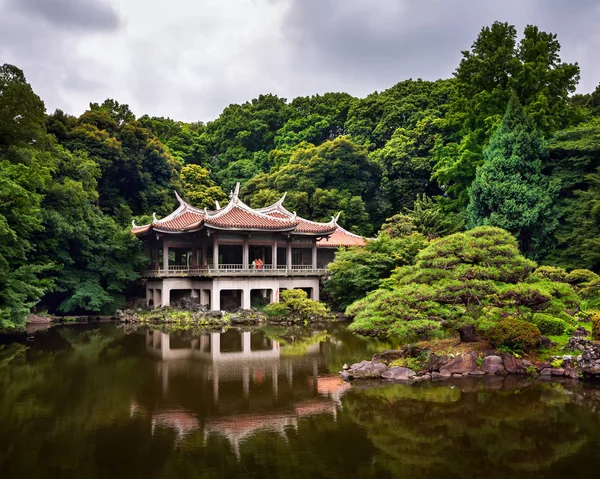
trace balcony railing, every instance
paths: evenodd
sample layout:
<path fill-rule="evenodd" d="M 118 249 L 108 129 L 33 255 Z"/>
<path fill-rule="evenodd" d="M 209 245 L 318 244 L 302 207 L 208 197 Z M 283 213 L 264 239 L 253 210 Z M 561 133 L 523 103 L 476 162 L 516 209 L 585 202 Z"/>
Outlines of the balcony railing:
<path fill-rule="evenodd" d="M 293 265 L 289 268 L 284 265 L 276 265 L 264 264 L 261 268 L 249 266 L 247 269 L 241 264 L 219 264 L 218 268 L 180 265 L 169 265 L 168 269 L 161 268 L 157 269 L 150 269 L 142 272 L 142 276 L 148 278 L 173 277 L 204 277 L 227 276 L 317 276 L 326 275 L 326 269 L 322 268 L 313 268 L 312 265 Z"/>

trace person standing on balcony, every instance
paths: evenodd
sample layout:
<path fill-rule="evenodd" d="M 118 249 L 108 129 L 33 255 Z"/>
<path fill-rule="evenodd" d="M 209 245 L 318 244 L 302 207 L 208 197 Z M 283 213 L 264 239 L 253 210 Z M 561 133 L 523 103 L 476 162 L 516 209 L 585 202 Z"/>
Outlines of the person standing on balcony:
<path fill-rule="evenodd" d="M 257 263 L 256 259 L 254 259 L 251 264 L 251 269 L 256 269 Z"/>
<path fill-rule="evenodd" d="M 258 269 L 262 269 L 263 267 L 263 260 L 260 258 L 259 257 L 256 261 L 256 266 Z"/>

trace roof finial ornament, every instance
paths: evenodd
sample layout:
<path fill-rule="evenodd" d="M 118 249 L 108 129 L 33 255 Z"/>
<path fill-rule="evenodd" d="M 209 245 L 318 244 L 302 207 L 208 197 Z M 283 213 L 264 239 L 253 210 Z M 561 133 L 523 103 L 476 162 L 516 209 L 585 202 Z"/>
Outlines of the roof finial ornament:
<path fill-rule="evenodd" d="M 230 190 L 229 195 L 229 196 L 230 201 L 233 197 L 233 190 Z"/>
<path fill-rule="evenodd" d="M 294 211 L 292 217 L 292 221 L 295 221 L 296 219 L 297 214 L 296 211 Z"/>
<path fill-rule="evenodd" d="M 237 182 L 233 194 L 232 201 L 235 203 L 237 203 L 239 199 L 240 182 Z"/>
<path fill-rule="evenodd" d="M 220 205 L 218 200 L 215 200 L 216 209 L 218 210 L 221 209 Z"/>
<path fill-rule="evenodd" d="M 276 205 L 281 206 L 282 206 L 287 194 L 287 190 L 286 192 L 284 192 L 282 196 L 276 203 Z"/>
<path fill-rule="evenodd" d="M 181 197 L 175 189 L 174 191 L 175 195 L 177 199 L 181 206 L 186 204 L 184 200 Z"/>
<path fill-rule="evenodd" d="M 204 212 L 205 216 L 208 216 L 208 211 L 207 207 L 204 207 Z"/>
<path fill-rule="evenodd" d="M 333 220 L 334 224 L 338 225 L 337 224 L 337 223 L 340 217 L 341 213 L 341 211 L 339 212 L 338 213 Z"/>
<path fill-rule="evenodd" d="M 135 220 L 132 220 L 132 227 L 134 228 L 138 227 L 137 226 L 135 222 Z"/>
<path fill-rule="evenodd" d="M 152 215 L 153 219 L 153 223 L 158 221 L 155 211 L 154 213 L 153 211 Z"/>

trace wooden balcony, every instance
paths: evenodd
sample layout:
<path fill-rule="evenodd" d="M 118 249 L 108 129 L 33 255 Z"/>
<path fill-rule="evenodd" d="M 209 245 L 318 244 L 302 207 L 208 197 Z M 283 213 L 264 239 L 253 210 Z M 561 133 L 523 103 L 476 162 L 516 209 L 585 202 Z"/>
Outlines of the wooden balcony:
<path fill-rule="evenodd" d="M 221 264 L 218 268 L 210 267 L 200 267 L 181 265 L 171 265 L 166 269 L 151 269 L 141 272 L 142 277 L 149 278 L 184 277 L 250 277 L 295 276 L 326 276 L 327 270 L 323 268 L 314 268 L 310 265 L 292 265 L 291 267 L 283 266 L 263 265 L 262 268 L 246 268 L 241 264 Z"/>

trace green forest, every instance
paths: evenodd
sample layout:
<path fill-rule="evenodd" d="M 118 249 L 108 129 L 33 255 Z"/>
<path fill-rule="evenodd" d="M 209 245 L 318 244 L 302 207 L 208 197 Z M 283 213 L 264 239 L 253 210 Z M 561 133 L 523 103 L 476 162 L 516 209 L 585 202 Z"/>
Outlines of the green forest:
<path fill-rule="evenodd" d="M 379 286 L 381 279 L 413 260 L 419 251 L 424 262 L 432 239 L 449 236 L 468 242 L 464 232 L 477 228 L 501 239 L 514 257 L 517 248 L 525 255 L 517 260 L 572 270 L 600 271 L 600 85 L 591 94 L 574 94 L 580 78 L 579 65 L 562 62 L 557 36 L 529 25 L 521 33 L 508 23 L 497 22 L 482 29 L 450 78 L 431 81 L 409 79 L 363 98 L 334 92 L 289 100 L 268 93 L 243 104 L 230 104 L 213 122 L 186 123 L 163 117 L 137 116 L 128 106 L 112 99 L 92 104 L 79 118 L 58 110 L 49 114 L 17 65 L 0 66 L 0 330 L 21 327 L 31 309 L 61 313 L 113 313 L 133 294 L 146 260 L 139 242 L 129 231 L 133 219 L 140 225 L 171 212 L 176 206 L 175 190 L 196 207 L 213 206 L 215 200 L 224 201 L 236 182 L 241 182 L 243 200 L 255 208 L 274 202 L 287 190 L 286 208 L 320 222 L 341 210 L 340 225 L 367 237 L 379 237 L 362 253 L 340 251 L 328 290 L 343 308 Z M 360 256 L 367 271 L 358 282 L 344 281 L 343 258 L 350 254 Z M 420 272 L 411 268 L 389 280 L 403 283 Z M 488 227 L 501 228 L 511 233 L 514 241 Z"/>

